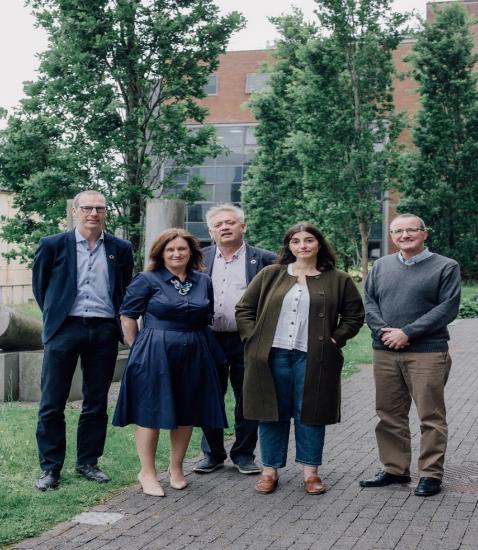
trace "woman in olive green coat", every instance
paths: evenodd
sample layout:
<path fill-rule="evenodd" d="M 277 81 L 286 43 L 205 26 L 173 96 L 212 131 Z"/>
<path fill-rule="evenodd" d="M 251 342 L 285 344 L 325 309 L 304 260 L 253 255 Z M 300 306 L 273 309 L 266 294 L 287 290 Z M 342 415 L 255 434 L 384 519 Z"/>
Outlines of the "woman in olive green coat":
<path fill-rule="evenodd" d="M 238 328 L 245 345 L 245 370 L 243 400 L 244 418 L 259 420 L 259 436 L 264 469 L 256 484 L 256 490 L 263 494 L 274 492 L 278 484 L 278 468 L 285 467 L 290 424 L 290 419 L 294 418 L 296 445 L 296 461 L 304 465 L 304 487 L 308 494 L 320 494 L 325 492 L 325 486 L 318 475 L 318 467 L 321 463 L 326 424 L 340 422 L 340 378 L 343 361 L 341 349 L 349 338 L 354 336 L 363 324 L 364 312 L 361 297 L 349 275 L 335 268 L 335 256 L 330 246 L 317 228 L 307 223 L 298 223 L 286 233 L 278 264 L 265 268 L 253 280 L 235 309 Z"/>

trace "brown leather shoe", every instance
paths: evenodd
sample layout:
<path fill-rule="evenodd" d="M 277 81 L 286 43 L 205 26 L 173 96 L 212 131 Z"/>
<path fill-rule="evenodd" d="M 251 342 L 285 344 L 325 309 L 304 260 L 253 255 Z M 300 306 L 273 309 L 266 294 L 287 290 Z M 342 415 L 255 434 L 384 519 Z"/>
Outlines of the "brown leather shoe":
<path fill-rule="evenodd" d="M 326 492 L 326 487 L 319 476 L 313 475 L 304 480 L 304 486 L 306 493 L 313 495 L 317 495 L 322 494 Z"/>
<path fill-rule="evenodd" d="M 274 479 L 272 476 L 266 475 L 260 475 L 257 479 L 255 485 L 255 489 L 258 493 L 263 494 L 269 494 L 275 491 L 278 485 L 278 479 Z"/>

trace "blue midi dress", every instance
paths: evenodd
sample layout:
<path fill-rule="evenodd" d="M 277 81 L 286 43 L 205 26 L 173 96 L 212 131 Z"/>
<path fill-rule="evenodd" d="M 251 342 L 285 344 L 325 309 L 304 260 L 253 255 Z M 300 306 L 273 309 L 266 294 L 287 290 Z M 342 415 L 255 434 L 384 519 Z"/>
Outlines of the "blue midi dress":
<path fill-rule="evenodd" d="M 133 319 L 143 316 L 144 323 L 136 338 L 130 351 L 128 363 L 124 373 L 112 425 L 119 426 L 134 424 L 144 427 L 170 429 L 189 425 L 201 427 L 224 428 L 227 424 L 222 393 L 216 367 L 227 362 L 209 326 L 213 315 L 213 291 L 210 276 L 197 271 L 188 271 L 187 279 L 192 285 L 188 293 L 182 296 L 171 282 L 175 278 L 165 267 L 155 271 L 139 273 L 127 288 L 120 314 Z"/>

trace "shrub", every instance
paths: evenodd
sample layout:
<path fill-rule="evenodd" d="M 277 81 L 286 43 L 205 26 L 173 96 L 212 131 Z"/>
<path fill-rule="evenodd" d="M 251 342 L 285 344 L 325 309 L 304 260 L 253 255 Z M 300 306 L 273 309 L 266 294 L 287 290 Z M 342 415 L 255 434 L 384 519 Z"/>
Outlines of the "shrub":
<path fill-rule="evenodd" d="M 474 298 L 464 298 L 461 303 L 459 309 L 458 318 L 474 318 L 478 317 L 478 295 Z"/>

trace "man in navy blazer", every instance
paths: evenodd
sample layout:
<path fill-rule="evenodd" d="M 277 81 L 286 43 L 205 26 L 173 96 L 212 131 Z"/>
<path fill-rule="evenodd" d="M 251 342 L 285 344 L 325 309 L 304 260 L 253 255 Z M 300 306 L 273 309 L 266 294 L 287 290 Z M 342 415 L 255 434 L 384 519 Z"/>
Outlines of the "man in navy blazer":
<path fill-rule="evenodd" d="M 77 472 L 85 478 L 99 482 L 109 481 L 109 477 L 97 467 L 97 462 L 103 451 L 107 425 L 107 397 L 114 371 L 121 332 L 117 317 L 125 290 L 132 278 L 133 260 L 131 244 L 103 231 L 107 210 L 105 197 L 96 191 L 83 191 L 74 198 L 72 212 L 78 224 L 74 230 L 46 237 L 41 239 L 33 263 L 33 292 L 43 314 L 43 332 L 44 354 L 41 383 L 41 399 L 38 419 L 37 440 L 42 473 L 35 486 L 42 491 L 58 486 L 65 455 L 66 445 L 64 410 L 79 356 L 83 373 L 83 403 L 77 431 Z"/>
<path fill-rule="evenodd" d="M 204 259 L 208 273 L 213 280 L 214 294 L 214 317 L 213 330 L 220 345 L 228 360 L 228 364 L 221 368 L 218 373 L 224 396 L 226 394 L 229 378 L 235 397 L 235 441 L 230 452 L 230 457 L 235 467 L 243 474 L 251 474 L 260 473 L 261 469 L 254 463 L 258 422 L 244 419 L 242 408 L 242 388 L 244 372 L 243 348 L 235 320 L 235 306 L 252 278 L 263 268 L 275 261 L 276 255 L 272 252 L 251 246 L 244 242 L 245 227 L 243 210 L 231 204 L 223 204 L 210 209 L 206 215 L 210 235 L 216 244 L 203 250 Z M 222 466 L 227 456 L 224 446 L 224 430 L 204 427 L 201 446 L 205 457 L 193 470 L 199 473 L 209 473 Z"/>

